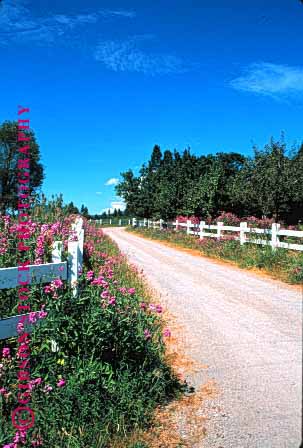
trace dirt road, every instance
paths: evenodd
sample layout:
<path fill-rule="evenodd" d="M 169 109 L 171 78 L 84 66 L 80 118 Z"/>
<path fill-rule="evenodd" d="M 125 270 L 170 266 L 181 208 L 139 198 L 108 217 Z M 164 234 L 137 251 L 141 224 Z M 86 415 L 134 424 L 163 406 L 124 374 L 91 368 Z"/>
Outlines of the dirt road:
<path fill-rule="evenodd" d="M 217 397 L 207 402 L 201 411 L 209 417 L 206 438 L 195 447 L 218 448 L 298 448 L 301 442 L 302 352 L 302 293 L 277 281 L 264 279 L 252 273 L 217 263 L 206 258 L 193 256 L 153 241 L 146 240 L 131 234 L 120 228 L 109 228 L 104 231 L 115 240 L 132 263 L 143 269 L 148 281 L 161 295 L 161 301 L 179 320 L 186 328 L 185 344 L 187 352 L 195 359 L 208 367 L 189 379 L 196 386 L 213 378 L 218 388 Z"/>

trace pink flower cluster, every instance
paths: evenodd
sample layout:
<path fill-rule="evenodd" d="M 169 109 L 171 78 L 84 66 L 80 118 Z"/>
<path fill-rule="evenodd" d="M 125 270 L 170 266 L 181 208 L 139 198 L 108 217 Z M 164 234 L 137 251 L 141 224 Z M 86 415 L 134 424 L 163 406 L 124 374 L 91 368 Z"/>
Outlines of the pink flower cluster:
<path fill-rule="evenodd" d="M 63 283 L 61 279 L 59 278 L 58 278 L 54 280 L 50 283 L 51 284 L 44 287 L 44 292 L 47 294 L 52 294 L 53 299 L 54 298 L 58 298 L 58 289 L 63 288 Z"/>

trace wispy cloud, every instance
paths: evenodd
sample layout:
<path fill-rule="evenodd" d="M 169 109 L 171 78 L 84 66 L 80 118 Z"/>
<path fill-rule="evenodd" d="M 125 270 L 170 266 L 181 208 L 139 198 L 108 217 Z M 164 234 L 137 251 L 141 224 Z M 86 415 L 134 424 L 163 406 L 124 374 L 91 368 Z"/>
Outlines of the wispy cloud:
<path fill-rule="evenodd" d="M 123 41 L 116 41 L 112 40 L 99 42 L 95 52 L 95 59 L 104 64 L 107 68 L 117 72 L 119 71 L 140 72 L 153 75 L 158 74 L 180 73 L 185 71 L 185 65 L 181 59 L 171 54 L 149 53 L 139 48 L 139 43 L 147 37 L 146 36 L 136 36 Z"/>
<path fill-rule="evenodd" d="M 230 84 L 232 88 L 242 91 L 252 92 L 257 94 L 271 96 L 275 98 L 287 97 L 290 96 L 303 93 L 303 67 L 295 67 L 270 63 L 261 62 L 252 64 L 247 67 L 243 75 L 232 80 Z"/>
<path fill-rule="evenodd" d="M 106 186 L 117 185 L 119 183 L 119 179 L 117 178 L 111 178 L 107 180 L 105 184 Z"/>
<path fill-rule="evenodd" d="M 135 17 L 135 12 L 123 10 L 101 10 L 91 13 L 85 13 L 73 15 L 58 14 L 54 14 L 46 16 L 35 16 L 28 5 L 27 1 L 21 0 L 7 0 L 0 3 L 0 44 L 5 45 L 11 42 L 26 42 L 30 41 L 42 44 L 49 43 L 47 44 L 55 43 L 57 39 L 70 33 L 78 28 L 97 23 L 102 18 L 119 17 L 131 18 Z"/>
<path fill-rule="evenodd" d="M 102 195 L 102 192 L 98 191 L 97 190 L 96 195 Z"/>

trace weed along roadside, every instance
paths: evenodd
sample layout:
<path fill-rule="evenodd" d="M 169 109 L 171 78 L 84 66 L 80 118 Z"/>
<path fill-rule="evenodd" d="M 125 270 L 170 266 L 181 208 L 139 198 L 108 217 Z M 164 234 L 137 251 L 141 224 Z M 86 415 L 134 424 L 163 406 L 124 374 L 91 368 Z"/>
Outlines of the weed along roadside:
<path fill-rule="evenodd" d="M 34 325 L 31 334 L 31 379 L 28 389 L 35 418 L 35 427 L 28 429 L 28 441 L 23 447 L 42 446 L 63 448 L 102 447 L 146 447 L 134 434 L 140 434 L 152 427 L 155 409 L 182 395 L 187 389 L 186 383 L 177 376 L 167 360 L 165 340 L 170 338 L 170 331 L 164 324 L 161 305 L 151 303 L 151 296 L 139 274 L 134 267 L 128 265 L 115 243 L 106 236 L 101 229 L 84 221 L 84 236 L 83 271 L 78 279 L 77 296 L 69 283 L 56 278 L 46 284 L 31 284 L 29 293 L 33 310 L 47 310 L 38 325 Z M 0 366 L 0 404 L 2 419 L 0 431 L 0 446 L 12 448 L 15 431 L 11 419 L 11 413 L 17 403 L 17 390 L 16 375 L 18 360 L 16 356 L 17 337 L 0 340 L 1 357 Z M 73 236 L 72 217 L 62 218 L 46 224 L 46 219 L 31 226 L 29 243 L 33 258 L 37 257 L 37 247 L 42 262 L 49 262 L 53 240 L 60 237 L 63 241 L 63 258 L 67 259 L 67 240 Z M 1 253 L 1 266 L 11 266 L 14 262 L 12 249 L 17 240 L 14 236 L 15 223 L 1 217 L 0 230 L 2 235 L 13 235 L 5 252 Z M 0 294 L 0 305 L 1 315 L 12 316 L 15 311 L 11 290 L 1 289 Z"/>
<path fill-rule="evenodd" d="M 140 236 L 167 244 L 180 250 L 190 251 L 194 255 L 206 256 L 215 259 L 234 264 L 241 268 L 254 270 L 257 273 L 269 275 L 271 277 L 295 285 L 302 285 L 303 279 L 303 250 L 293 250 L 282 247 L 272 248 L 270 241 L 262 240 L 263 245 L 253 239 L 242 244 L 239 237 L 227 234 L 223 235 L 219 232 L 228 227 L 221 226 L 222 230 L 218 229 L 216 233 L 206 233 L 207 236 L 200 240 L 196 235 L 200 232 L 189 232 L 188 228 L 189 219 L 185 225 L 179 222 L 179 226 L 183 225 L 186 227 L 174 229 L 171 225 L 164 227 L 160 219 L 160 228 L 155 226 L 159 226 L 159 222 L 154 222 L 153 226 L 146 227 L 134 225 L 126 227 L 126 230 Z M 301 235 L 297 240 L 302 240 L 302 231 L 294 231 L 282 230 L 283 234 L 292 233 Z M 282 244 L 302 248 L 302 244 L 285 243 L 281 243 Z M 219 226 L 212 225 L 211 228 L 219 228 Z M 256 229 L 259 234 L 263 229 Z M 251 236 L 255 229 L 251 228 Z M 231 227 L 233 230 L 237 227 Z"/>

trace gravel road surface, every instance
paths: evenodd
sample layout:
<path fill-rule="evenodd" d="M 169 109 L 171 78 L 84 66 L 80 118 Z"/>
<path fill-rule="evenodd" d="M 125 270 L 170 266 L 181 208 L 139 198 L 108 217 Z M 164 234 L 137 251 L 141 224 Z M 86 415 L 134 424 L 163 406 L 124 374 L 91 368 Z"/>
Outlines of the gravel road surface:
<path fill-rule="evenodd" d="M 188 379 L 196 387 L 210 379 L 214 380 L 218 388 L 217 397 L 207 401 L 202 411 L 209 419 L 206 426 L 207 433 L 205 439 L 195 446 L 203 448 L 299 448 L 301 441 L 302 397 L 302 292 L 281 282 L 260 277 L 255 274 L 201 257 L 197 257 L 129 233 L 122 228 L 108 228 L 104 231 L 117 243 L 130 262 L 141 268 L 152 287 L 160 294 L 162 304 L 168 308 L 184 326 L 186 333 L 185 342 L 187 354 L 208 367 Z"/>

